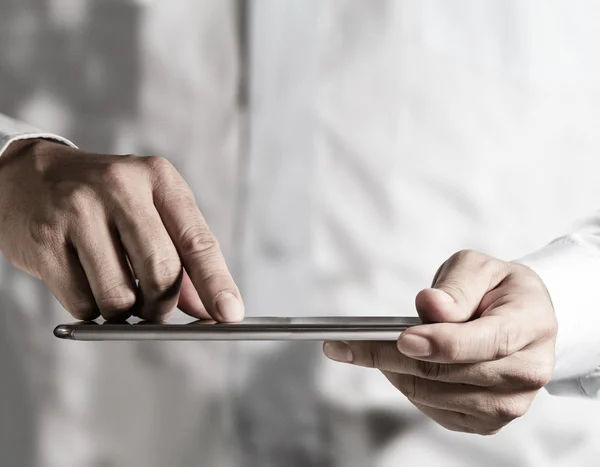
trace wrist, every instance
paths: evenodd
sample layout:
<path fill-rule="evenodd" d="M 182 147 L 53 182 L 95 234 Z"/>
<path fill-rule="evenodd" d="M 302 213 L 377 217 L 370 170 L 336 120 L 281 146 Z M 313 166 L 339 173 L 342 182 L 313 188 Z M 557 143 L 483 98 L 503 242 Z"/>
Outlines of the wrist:
<path fill-rule="evenodd" d="M 27 138 L 15 140 L 11 142 L 0 156 L 0 175 L 4 175 L 11 171 L 11 167 L 15 167 L 18 162 L 23 162 L 24 158 L 29 160 L 30 167 L 35 170 L 43 171 L 47 166 L 53 154 L 66 150 L 74 149 L 60 142 L 42 138 Z"/>
<path fill-rule="evenodd" d="M 33 139 L 21 139 L 13 141 L 7 146 L 5 150 L 2 154 L 2 158 L 0 160 L 3 165 L 9 161 L 16 157 L 20 157 L 20 155 L 29 151 L 37 145 L 44 140 L 35 138 Z"/>

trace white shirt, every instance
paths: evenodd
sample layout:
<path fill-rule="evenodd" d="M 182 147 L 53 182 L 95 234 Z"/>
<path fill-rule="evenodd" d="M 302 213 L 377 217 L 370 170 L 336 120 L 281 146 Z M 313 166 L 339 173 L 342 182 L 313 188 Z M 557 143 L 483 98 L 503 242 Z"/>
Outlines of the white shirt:
<path fill-rule="evenodd" d="M 559 331 L 556 348 L 556 364 L 552 381 L 547 387 L 550 393 L 558 395 L 580 395 L 595 398 L 600 395 L 600 313 L 594 312 L 600 303 L 600 288 L 597 283 L 600 279 L 600 211 L 581 221 L 573 231 L 564 236 L 558 238 L 548 245 L 520 259 L 519 262 L 533 269 L 542 279 L 551 297 L 559 325 Z M 73 143 L 62 136 L 36 129 L 22 122 L 0 115 L 0 157 L 11 142 L 24 139 L 41 138 L 54 140 L 75 147 Z"/>
<path fill-rule="evenodd" d="M 599 343 L 594 281 L 599 275 L 593 220 L 563 240 L 542 246 L 597 207 L 600 140 L 600 65 L 596 48 L 600 13 L 595 3 L 501 2 L 438 2 L 382 1 L 375 6 L 361 2 L 255 2 L 248 17 L 249 64 L 238 61 L 235 2 L 179 2 L 145 2 L 138 52 L 141 79 L 134 87 L 116 68 L 112 92 L 130 86 L 139 95 L 138 112 L 120 107 L 123 96 L 107 97 L 115 109 L 90 115 L 40 86 L 13 113 L 95 150 L 160 154 L 170 158 L 187 178 L 229 258 L 251 314 L 413 314 L 414 294 L 428 284 L 438 265 L 458 248 L 474 248 L 503 259 L 522 258 L 547 284 L 559 321 L 556 370 L 549 392 L 596 396 Z M 188 433 L 241 435 L 252 447 L 244 456 L 262 466 L 276 464 L 274 452 L 302 439 L 302 453 L 320 450 L 315 399 L 356 414 L 375 408 L 417 417 L 394 389 L 375 374 L 325 361 L 317 348 L 241 344 L 237 347 L 128 345 L 70 347 L 46 337 L 47 328 L 66 315 L 50 302 L 52 323 L 29 322 L 59 368 L 56 390 L 43 405 L 40 450 L 45 465 L 84 465 L 109 453 L 116 465 L 167 465 L 167 453 L 152 448 L 158 438 L 190 458 L 201 453 L 207 465 L 240 465 L 216 439 L 195 445 Z M 528 415 L 491 439 L 469 439 L 469 456 L 443 450 L 455 435 L 428 425 L 418 426 L 379 455 L 372 465 L 397 465 L 398 459 L 422 460 L 425 454 L 412 451 L 423 442 L 429 456 L 440 455 L 433 465 L 480 465 L 487 456 L 511 455 L 511 465 L 559 465 L 594 449 L 594 417 L 582 424 L 580 415 L 600 410 L 565 399 L 539 397 Z M 14 137 L 40 136 L 39 132 L 3 118 L 1 147 Z M 573 438 L 586 440 L 569 459 L 554 456 L 550 448 Z M 252 434 L 238 434 L 226 410 L 234 399 Z M 119 401 L 113 381 L 136 400 L 137 406 Z M 228 375 L 203 362 L 207 355 L 218 356 Z M 368 452 L 368 435 L 355 436 L 356 453 Z M 363 458 L 349 455 L 341 465 L 365 465 Z M 205 430 L 211 410 L 217 410 L 219 422 Z M 58 448 L 77 443 L 68 461 Z M 352 431 L 352 422 L 335 427 L 341 434 Z M 134 419 L 149 420 L 140 433 Z M 132 63 L 124 47 L 121 65 Z M 110 413 L 132 425 L 121 427 Z M 562 421 L 549 427 L 544 416 Z M 94 138 L 106 131 L 107 144 Z M 17 291 L 28 281 L 19 275 Z M 90 14 L 80 27 L 100 16 Z M 504 453 L 507 442 L 515 452 Z"/>

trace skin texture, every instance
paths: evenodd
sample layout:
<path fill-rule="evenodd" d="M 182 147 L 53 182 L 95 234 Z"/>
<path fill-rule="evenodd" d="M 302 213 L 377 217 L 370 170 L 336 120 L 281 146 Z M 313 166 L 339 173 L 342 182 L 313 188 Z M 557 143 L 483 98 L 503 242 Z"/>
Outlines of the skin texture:
<path fill-rule="evenodd" d="M 77 319 L 89 320 L 101 316 L 110 320 L 136 315 L 148 320 L 162 320 L 177 306 L 190 316 L 225 321 L 238 321 L 244 317 L 244 307 L 238 288 L 230 274 L 217 242 L 198 209 L 191 190 L 172 165 L 164 158 L 91 154 L 46 140 L 31 140 L 12 143 L 0 159 L 0 250 L 16 267 L 45 282 L 62 305 Z"/>
<path fill-rule="evenodd" d="M 77 319 L 89 320 L 101 316 L 110 321 L 136 315 L 148 320 L 163 320 L 176 307 L 193 317 L 235 322 L 244 318 L 244 304 L 215 239 L 196 205 L 191 190 L 170 163 L 163 158 L 91 154 L 43 139 L 12 143 L 0 160 L 0 250 L 16 267 L 44 281 L 63 306 Z M 527 411 L 537 391 L 551 380 L 557 325 L 552 304 L 540 277 L 523 265 L 501 261 L 474 251 L 462 251 L 453 256 L 439 268 L 431 288 L 421 291 L 416 298 L 416 308 L 424 323 L 403 333 L 397 342 L 325 342 L 324 353 L 334 360 L 377 369 L 423 413 L 449 430 L 490 435 Z"/>
<path fill-rule="evenodd" d="M 416 296 L 416 308 L 424 324 L 412 328 L 403 333 L 397 342 L 324 342 L 324 352 L 331 359 L 360 366 L 376 368 L 425 415 L 449 430 L 486 435 L 495 433 L 511 421 L 525 414 L 538 391 L 548 383 L 553 373 L 557 324 L 551 300 L 540 278 L 530 269 L 520 264 L 504 262 L 474 251 L 460 251 L 445 262 L 438 271 L 430 289 L 423 290 Z"/>

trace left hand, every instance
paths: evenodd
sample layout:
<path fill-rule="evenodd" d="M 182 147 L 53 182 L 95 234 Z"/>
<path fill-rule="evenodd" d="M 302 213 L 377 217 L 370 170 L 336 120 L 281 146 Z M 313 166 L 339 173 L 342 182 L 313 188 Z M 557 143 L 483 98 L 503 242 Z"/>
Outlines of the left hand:
<path fill-rule="evenodd" d="M 548 383 L 553 373 L 557 324 L 551 300 L 541 279 L 530 269 L 520 264 L 501 261 L 474 251 L 460 251 L 444 263 L 436 274 L 432 288 L 421 291 L 416 298 L 416 308 L 424 324 L 405 331 L 396 342 L 324 342 L 324 352 L 331 359 L 361 366 L 376 368 L 424 414 L 448 430 L 491 435 L 513 420 L 525 414 L 539 389 Z"/>

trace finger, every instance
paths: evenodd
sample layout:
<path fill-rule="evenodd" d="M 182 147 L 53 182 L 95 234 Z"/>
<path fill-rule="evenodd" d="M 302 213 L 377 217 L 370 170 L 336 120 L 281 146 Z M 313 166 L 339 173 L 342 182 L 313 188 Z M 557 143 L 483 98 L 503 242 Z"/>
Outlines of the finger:
<path fill-rule="evenodd" d="M 529 408 L 538 390 L 520 390 L 512 392 L 493 391 L 474 386 L 425 380 L 414 376 L 388 372 L 382 372 L 388 380 L 413 403 L 428 406 L 433 408 L 468 414 L 500 427 L 525 414 Z"/>
<path fill-rule="evenodd" d="M 383 373 L 390 382 L 412 402 L 439 409 L 479 416 L 487 414 L 494 416 L 494 408 L 490 401 L 494 394 L 481 387 L 428 380 L 409 375 L 384 371 Z"/>
<path fill-rule="evenodd" d="M 428 406 L 416 403 L 412 403 L 416 408 L 427 417 L 443 427 L 451 431 L 467 433 L 476 433 L 475 429 L 471 427 L 474 417 L 463 413 L 433 408 Z"/>
<path fill-rule="evenodd" d="M 199 319 L 211 319 L 203 304 L 186 271 L 184 269 L 181 289 L 178 304 L 178 308 L 189 315 Z"/>
<path fill-rule="evenodd" d="M 94 296 L 96 303 L 101 314 L 106 319 L 121 319 L 129 317 L 136 300 L 136 289 L 126 257 L 116 232 L 110 230 L 105 220 L 100 215 L 93 226 L 82 221 L 75 227 L 70 236 Z"/>
<path fill-rule="evenodd" d="M 505 364 L 489 367 L 493 363 L 479 364 L 450 364 L 430 362 L 414 359 L 403 354 L 398 349 L 395 342 L 357 341 L 349 342 L 329 341 L 324 343 L 323 349 L 326 356 L 336 361 L 392 372 L 416 376 L 420 378 L 451 383 L 462 383 L 485 387 L 492 386 L 504 382 L 502 376 Z"/>
<path fill-rule="evenodd" d="M 81 320 L 92 320 L 97 318 L 100 314 L 98 307 L 84 271 L 75 253 L 72 249 L 65 247 L 63 253 L 46 264 L 42 269 L 41 276 L 44 281 L 62 306 L 75 318 Z"/>
<path fill-rule="evenodd" d="M 551 378 L 553 369 L 553 361 L 544 357 L 544 353 L 533 350 L 527 350 L 498 361 L 468 364 L 456 364 L 438 363 L 414 359 L 400 353 L 394 342 L 357 341 L 349 342 L 328 341 L 324 343 L 323 349 L 326 355 L 333 360 L 385 371 L 411 375 L 424 379 L 459 384 L 467 384 L 475 386 L 501 388 L 509 389 L 514 388 L 541 389 Z"/>
<path fill-rule="evenodd" d="M 437 409 L 420 404 L 413 403 L 414 406 L 426 416 L 443 427 L 451 431 L 473 434 L 486 435 L 492 435 L 497 433 L 506 424 L 497 420 L 486 420 L 468 414 Z"/>
<path fill-rule="evenodd" d="M 183 276 L 182 265 L 176 249 L 160 217 L 153 204 L 139 202 L 126 211 L 120 208 L 115 213 L 115 221 L 126 252 L 134 272 L 139 282 L 138 307 L 138 315 L 145 320 L 163 320 L 176 308 Z"/>
<path fill-rule="evenodd" d="M 508 264 L 474 251 L 466 250 L 455 254 L 444 263 L 436 275 L 432 288 L 423 290 L 417 295 L 415 303 L 417 311 L 424 322 L 465 322 L 476 314 L 482 299 L 486 293 L 498 286 L 509 273 Z"/>
<path fill-rule="evenodd" d="M 516 304 L 508 304 L 497 308 L 498 314 L 488 315 L 466 323 L 439 323 L 416 326 L 402 333 L 398 340 L 398 349 L 406 355 L 423 360 L 441 363 L 470 363 L 495 360 L 509 356 L 529 345 L 543 335 L 546 331 L 544 326 L 539 323 L 531 322 L 531 314 L 522 312 Z"/>
<path fill-rule="evenodd" d="M 211 232 L 194 200 L 192 193 L 178 173 L 163 159 L 152 159 L 148 162 L 152 167 L 155 180 L 154 198 L 156 206 L 170 235 L 173 240 L 193 284 L 210 316 L 219 321 L 240 321 L 244 315 L 244 307 L 240 293 L 229 271 L 217 241 Z"/>

